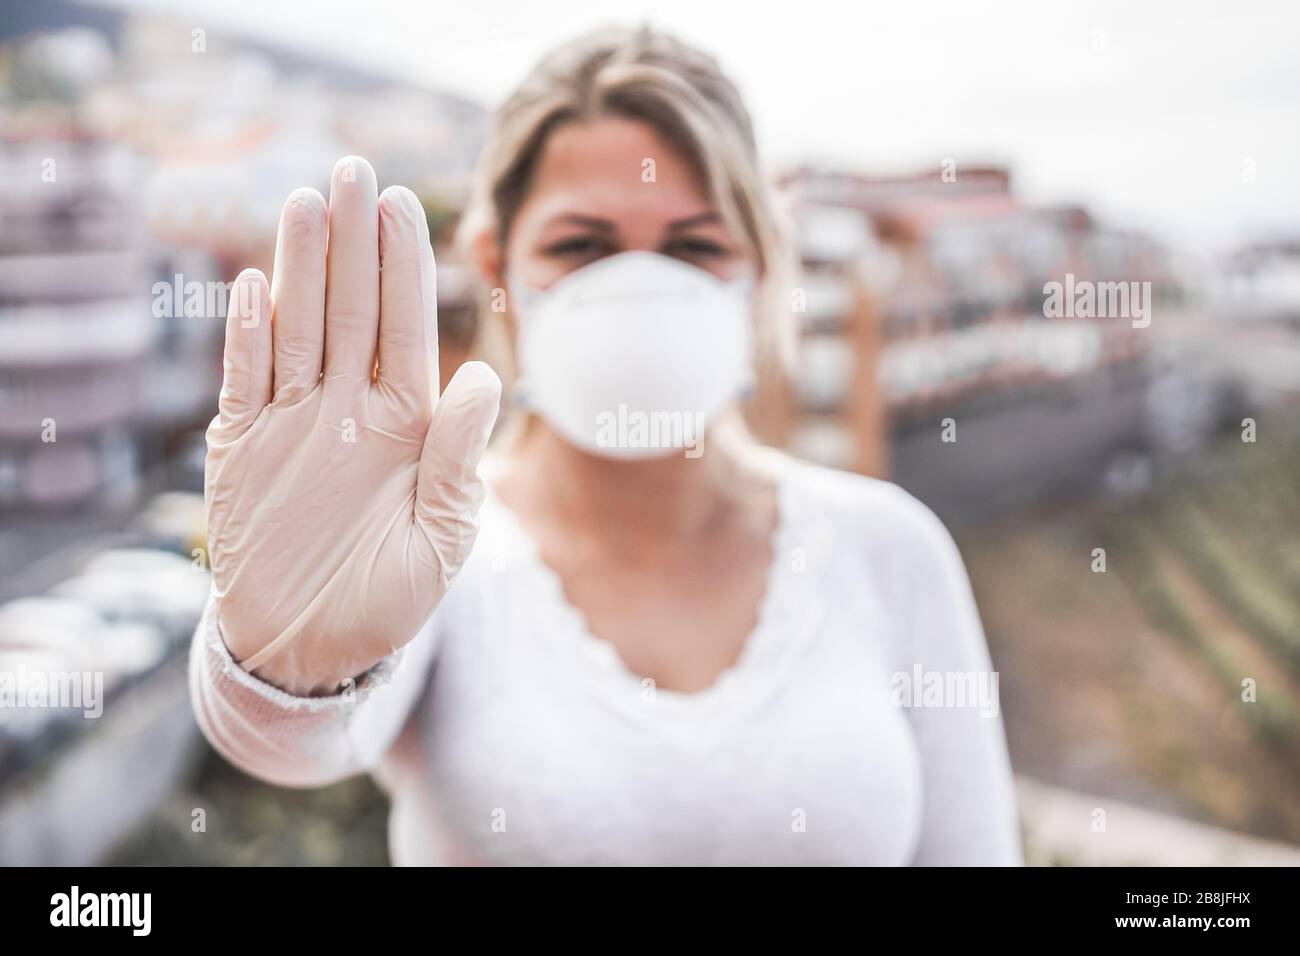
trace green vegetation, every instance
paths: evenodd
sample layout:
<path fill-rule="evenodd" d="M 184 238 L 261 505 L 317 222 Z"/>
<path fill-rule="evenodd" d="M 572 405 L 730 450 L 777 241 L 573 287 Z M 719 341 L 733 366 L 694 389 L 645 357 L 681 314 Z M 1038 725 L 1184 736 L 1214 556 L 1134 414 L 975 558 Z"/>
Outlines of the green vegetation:
<path fill-rule="evenodd" d="M 1228 439 L 1194 468 L 1178 474 L 1148 495 L 1102 516 L 1099 529 L 1114 569 L 1129 584 L 1157 627 L 1181 640 L 1222 691 L 1224 702 L 1241 702 L 1244 678 L 1254 678 L 1259 689 L 1258 701 L 1240 710 L 1284 760 L 1300 767 L 1300 702 L 1296 682 L 1300 675 L 1300 440 L 1272 450 Z"/>

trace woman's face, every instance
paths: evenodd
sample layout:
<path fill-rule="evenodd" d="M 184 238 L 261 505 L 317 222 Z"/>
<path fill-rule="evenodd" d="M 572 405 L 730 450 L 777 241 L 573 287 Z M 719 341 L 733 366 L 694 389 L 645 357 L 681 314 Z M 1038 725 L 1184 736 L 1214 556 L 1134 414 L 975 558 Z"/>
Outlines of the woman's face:
<path fill-rule="evenodd" d="M 677 258 L 729 281 L 753 266 L 753 259 L 742 242 L 729 232 L 685 157 L 647 124 L 622 118 L 604 118 L 588 123 L 563 125 L 551 134 L 540 155 L 528 193 L 511 227 L 503 257 L 514 282 L 545 289 L 558 279 L 602 257 L 633 250 L 649 251 Z"/>

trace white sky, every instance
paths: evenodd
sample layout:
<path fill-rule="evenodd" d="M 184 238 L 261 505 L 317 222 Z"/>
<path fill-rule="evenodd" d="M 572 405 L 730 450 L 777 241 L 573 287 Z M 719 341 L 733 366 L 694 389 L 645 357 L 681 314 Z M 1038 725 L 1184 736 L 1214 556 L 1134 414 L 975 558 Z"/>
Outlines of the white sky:
<path fill-rule="evenodd" d="M 951 156 L 959 165 L 989 160 L 1012 163 L 1021 192 L 1033 201 L 1082 201 L 1116 225 L 1141 225 L 1174 242 L 1212 248 L 1253 236 L 1300 232 L 1300 4 L 1286 0 L 1131 0 L 891 3 L 832 0 L 709 2 L 705 0 L 378 0 L 363 4 L 315 0 L 127 0 L 195 19 L 193 25 L 266 37 L 390 71 L 493 104 L 554 44 L 602 23 L 651 21 L 713 51 L 743 89 L 770 166 L 820 159 L 867 171 L 933 166 Z M 1253 163 L 1253 182 L 1242 174 Z"/>

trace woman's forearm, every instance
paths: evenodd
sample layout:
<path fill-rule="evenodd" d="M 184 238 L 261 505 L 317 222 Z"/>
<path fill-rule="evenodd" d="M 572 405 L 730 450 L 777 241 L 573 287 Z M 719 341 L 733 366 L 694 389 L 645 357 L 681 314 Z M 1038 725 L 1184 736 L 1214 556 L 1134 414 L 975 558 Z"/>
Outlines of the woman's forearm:
<path fill-rule="evenodd" d="M 292 787 L 322 786 L 374 768 L 402 727 L 422 683 L 424 651 L 433 635 L 422 633 L 415 641 L 421 646 L 400 649 L 333 696 L 295 696 L 254 676 L 236 662 L 223 641 L 214 605 L 210 602 L 197 628 L 191 646 L 189 677 L 194 712 L 202 732 L 220 754 L 248 773 L 273 784 Z"/>

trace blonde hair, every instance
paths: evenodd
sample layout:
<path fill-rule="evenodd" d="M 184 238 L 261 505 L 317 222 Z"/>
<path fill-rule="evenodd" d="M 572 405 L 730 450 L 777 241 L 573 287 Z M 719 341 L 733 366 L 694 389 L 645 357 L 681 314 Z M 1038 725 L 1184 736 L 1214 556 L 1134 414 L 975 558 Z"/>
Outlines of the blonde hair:
<path fill-rule="evenodd" d="M 765 391 L 765 379 L 785 379 L 792 356 L 793 332 L 789 294 L 793 267 L 785 218 L 777 210 L 759 162 L 752 122 L 736 87 L 722 72 L 714 58 L 662 32 L 644 27 L 602 29 L 568 42 L 545 56 L 496 112 L 477 170 L 470 199 L 458 229 L 457 242 L 465 254 L 488 232 L 503 255 L 514 218 L 529 190 L 533 172 L 550 134 L 561 125 L 612 116 L 642 121 L 675 146 L 692 164 L 730 232 L 745 242 L 758 263 L 759 275 L 754 311 L 758 391 Z M 503 335 L 513 369 L 514 325 L 509 313 L 480 308 L 482 314 L 504 318 L 504 329 L 481 322 L 480 336 Z M 484 304 L 493 290 L 484 289 Z"/>

